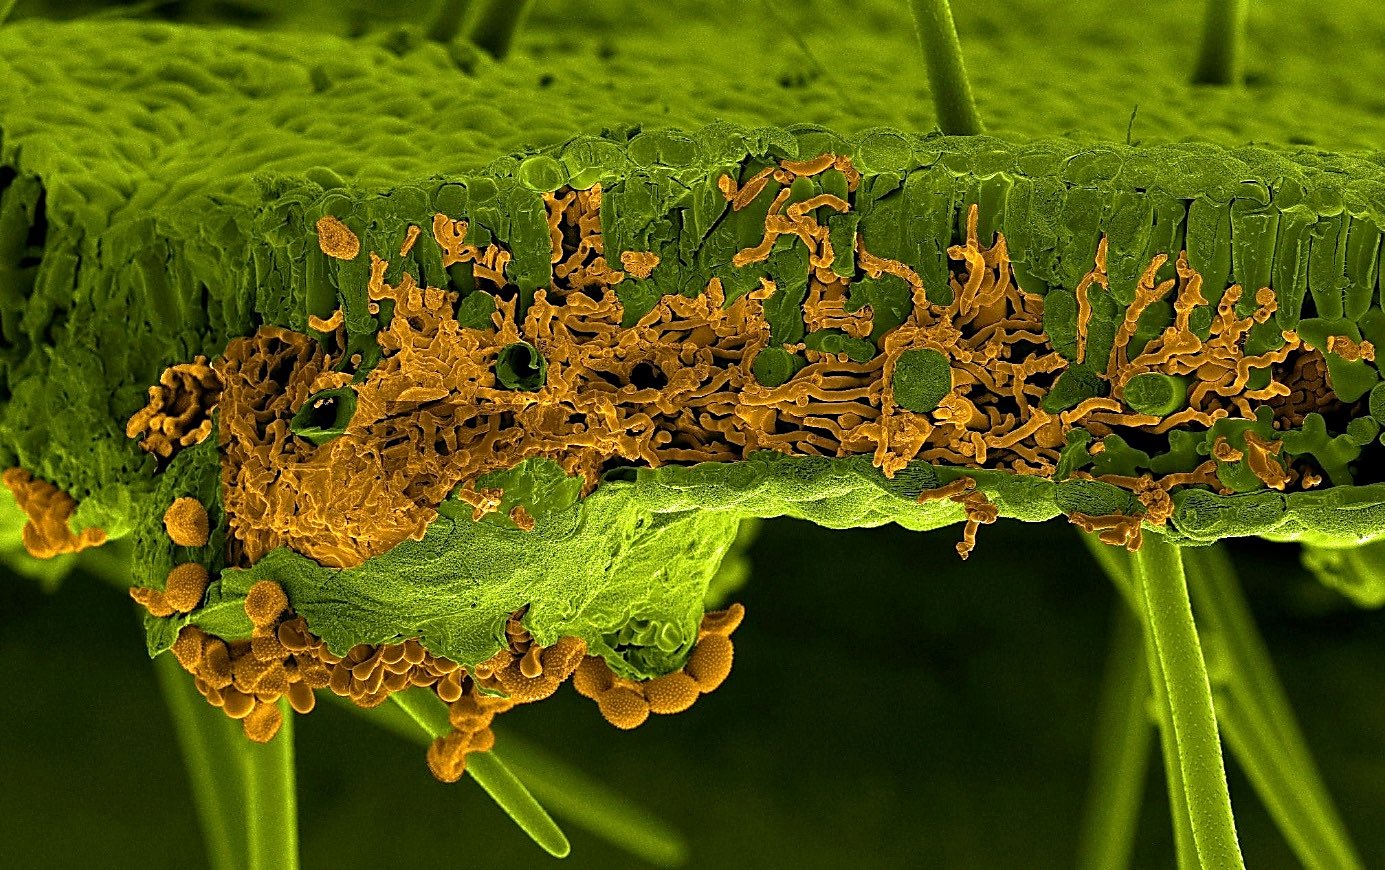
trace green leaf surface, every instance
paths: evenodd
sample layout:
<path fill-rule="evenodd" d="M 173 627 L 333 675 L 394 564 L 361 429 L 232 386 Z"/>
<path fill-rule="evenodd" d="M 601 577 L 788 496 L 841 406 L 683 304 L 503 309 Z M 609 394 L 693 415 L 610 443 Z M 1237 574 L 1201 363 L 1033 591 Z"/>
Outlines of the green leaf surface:
<path fill-rule="evenodd" d="M 525 486 L 542 516 L 530 533 L 489 521 L 472 522 L 469 506 L 448 502 L 421 541 L 409 541 L 352 569 L 328 569 L 284 547 L 270 553 L 250 569 L 228 569 L 210 591 L 205 607 L 188 617 L 148 621 L 151 654 L 168 648 L 182 623 L 193 622 L 225 636 L 248 636 L 249 625 L 239 607 L 245 593 L 259 578 L 283 583 L 294 606 L 339 655 L 357 643 L 384 643 L 419 636 L 430 650 L 463 663 L 484 661 L 500 647 L 504 618 L 528 604 L 526 624 L 542 644 L 576 634 L 621 673 L 636 679 L 655 676 L 615 653 L 604 639 L 637 620 L 660 625 L 662 637 L 676 636 L 677 662 L 691 647 L 709 583 L 744 518 L 791 516 L 832 528 L 894 524 L 925 531 L 962 521 L 963 508 L 947 499 L 916 503 L 919 492 L 966 474 L 998 507 L 1000 515 L 1034 523 L 1074 510 L 1092 514 L 1137 512 L 1129 492 L 1095 481 L 1070 480 L 1060 484 L 1007 472 L 959 469 L 915 463 L 888 480 L 864 456 L 835 459 L 786 456 L 766 451 L 740 462 L 641 469 L 607 481 L 583 501 L 546 511 L 541 506 L 566 501 L 562 482 L 538 471 Z M 1189 488 L 1176 494 L 1170 539 L 1195 544 L 1244 533 L 1317 542 L 1361 542 L 1385 530 L 1385 484 L 1287 494 L 1267 492 L 1225 496 Z"/>

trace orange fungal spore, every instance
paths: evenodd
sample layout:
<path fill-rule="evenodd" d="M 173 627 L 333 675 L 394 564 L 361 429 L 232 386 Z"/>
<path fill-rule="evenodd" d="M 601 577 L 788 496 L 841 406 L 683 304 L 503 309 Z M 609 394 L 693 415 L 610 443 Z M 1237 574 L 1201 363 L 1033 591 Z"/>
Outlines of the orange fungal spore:
<path fill-rule="evenodd" d="M 339 656 L 310 632 L 304 618 L 294 614 L 282 586 L 263 579 L 250 588 L 243 606 L 254 627 L 251 639 L 226 642 L 194 626 L 183 627 L 172 649 L 175 658 L 195 679 L 196 688 L 212 704 L 242 722 L 246 737 L 262 743 L 272 739 L 282 723 L 281 698 L 297 713 L 306 714 L 315 708 L 314 690 L 327 689 L 367 709 L 385 702 L 393 693 L 415 687 L 431 690 L 447 705 L 453 731 L 434 741 L 426 755 L 430 769 L 440 780 L 453 781 L 464 773 L 467 753 L 490 750 L 495 738 L 489 727 L 495 715 L 518 705 L 549 697 L 577 668 L 587 648 L 581 639 L 565 636 L 547 648 L 536 644 L 515 615 L 510 621 L 506 646 L 472 671 L 426 651 L 416 640 L 380 645 L 359 644 Z"/>
<path fill-rule="evenodd" d="M 175 565 L 166 577 L 163 595 L 164 601 L 174 612 L 183 613 L 191 612 L 199 606 L 209 584 L 209 574 L 205 566 L 199 563 L 189 562 Z"/>
<path fill-rule="evenodd" d="M 680 670 L 645 681 L 636 681 L 617 676 L 602 657 L 588 656 L 582 660 L 573 676 L 573 685 L 579 694 L 596 701 L 604 718 L 615 727 L 627 730 L 642 725 L 650 713 L 671 714 L 685 711 L 703 694 L 713 691 L 728 677 L 732 666 L 733 648 L 730 636 L 743 620 L 744 608 L 739 604 L 733 604 L 726 609 L 705 614 L 699 628 L 698 639 L 684 667 Z"/>
<path fill-rule="evenodd" d="M 205 508 L 197 499 L 184 496 L 174 500 L 166 511 L 163 518 L 164 528 L 170 539 L 175 545 L 186 547 L 201 547 L 206 545 L 209 539 L 210 527 L 209 517 Z"/>

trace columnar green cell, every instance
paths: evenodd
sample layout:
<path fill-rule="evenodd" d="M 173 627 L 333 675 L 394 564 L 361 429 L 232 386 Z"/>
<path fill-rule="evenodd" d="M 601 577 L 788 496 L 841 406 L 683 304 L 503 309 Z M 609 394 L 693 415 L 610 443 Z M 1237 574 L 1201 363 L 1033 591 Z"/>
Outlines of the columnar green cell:
<path fill-rule="evenodd" d="M 1135 375 L 1125 386 L 1124 401 L 1131 410 L 1137 413 L 1161 417 L 1167 416 L 1184 408 L 1187 402 L 1187 380 L 1182 377 L 1151 372 Z"/>

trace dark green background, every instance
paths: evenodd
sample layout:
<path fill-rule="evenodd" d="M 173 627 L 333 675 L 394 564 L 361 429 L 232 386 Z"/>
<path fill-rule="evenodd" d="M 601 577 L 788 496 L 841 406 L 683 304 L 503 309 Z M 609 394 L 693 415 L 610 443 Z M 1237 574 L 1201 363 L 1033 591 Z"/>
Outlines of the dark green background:
<path fill-rule="evenodd" d="M 618 732 L 567 686 L 553 700 L 505 715 L 497 731 L 522 734 L 624 791 L 685 831 L 694 845 L 693 867 L 1063 867 L 1072 863 L 1085 787 L 1094 710 L 1114 597 L 1068 526 L 1006 523 L 983 529 L 977 552 L 964 564 L 951 551 L 960 529 L 920 535 L 889 528 L 832 532 L 789 520 L 766 523 L 751 552 L 754 574 L 740 595 L 748 609 L 731 680 L 684 715 L 654 718 L 637 732 Z M 203 863 L 189 789 L 130 602 L 94 579 L 75 575 L 51 598 L 21 578 L 0 579 L 0 683 L 9 689 L 0 710 L 0 811 L 5 867 L 189 868 Z M 443 786 L 430 778 L 419 749 L 327 704 L 298 723 L 303 854 L 306 868 L 555 866 L 472 783 Z M 1385 613 L 1353 611 L 1302 573 L 1291 545 L 1233 543 L 1244 584 L 1308 738 L 1368 866 L 1385 866 Z M 1234 763 L 1230 786 L 1249 868 L 1298 866 Z M 1154 760 L 1135 863 L 1148 869 L 1172 866 L 1163 776 Z M 639 867 L 640 863 L 571 827 L 571 868 Z"/>

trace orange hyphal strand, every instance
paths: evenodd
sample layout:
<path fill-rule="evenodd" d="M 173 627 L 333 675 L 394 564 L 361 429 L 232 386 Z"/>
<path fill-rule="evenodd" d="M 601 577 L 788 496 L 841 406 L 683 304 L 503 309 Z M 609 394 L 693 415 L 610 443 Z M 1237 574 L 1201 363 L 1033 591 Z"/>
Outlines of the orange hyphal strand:
<path fill-rule="evenodd" d="M 1368 341 L 1357 342 L 1346 336 L 1333 335 L 1328 337 L 1327 346 L 1327 351 L 1336 354 L 1346 361 L 1356 361 L 1360 360 L 1375 361 L 1375 352 L 1372 343 Z"/>
<path fill-rule="evenodd" d="M 344 323 L 344 311 L 340 308 L 336 308 L 328 318 L 322 318 L 312 314 L 308 315 L 307 321 L 309 328 L 324 333 L 331 333 Z"/>
<path fill-rule="evenodd" d="M 211 411 L 219 400 L 220 382 L 205 356 L 197 356 L 193 362 L 171 365 L 161 374 L 159 384 L 149 387 L 147 405 L 132 416 L 127 423 L 126 434 L 128 438 L 138 438 L 143 449 L 165 459 L 178 450 L 201 442 L 210 434 L 212 426 Z"/>
<path fill-rule="evenodd" d="M 14 467 L 4 471 L 0 479 L 10 491 L 21 511 L 25 513 L 27 520 L 21 532 L 21 540 L 27 552 L 32 556 L 44 559 L 67 553 L 74 553 L 103 544 L 106 539 L 105 530 L 89 526 L 78 533 L 73 533 L 68 523 L 77 507 L 76 500 L 49 482 L 38 479 L 22 468 Z"/>
<path fill-rule="evenodd" d="M 840 329 L 850 336 L 857 338 L 868 338 L 873 328 L 873 314 L 869 306 L 863 306 L 854 311 L 847 310 L 849 284 L 847 279 L 838 277 L 828 270 L 825 274 L 819 270 L 809 277 L 808 292 L 803 305 L 805 325 L 809 332 L 828 329 Z"/>
<path fill-rule="evenodd" d="M 832 167 L 836 158 L 834 154 L 826 153 L 815 158 L 802 161 L 790 161 L 786 160 L 781 162 L 781 167 L 794 175 L 806 177 L 816 175 Z"/>
<path fill-rule="evenodd" d="M 322 350 L 320 343 L 304 335 L 275 327 L 262 327 L 253 337 L 233 339 L 216 365 L 223 388 L 219 406 L 218 440 L 222 455 L 222 500 L 227 519 L 233 563 L 251 564 L 274 547 L 287 544 L 303 552 L 321 552 L 324 565 L 346 565 L 362 547 L 373 546 L 369 538 L 378 537 L 378 520 L 366 516 L 375 511 L 412 511 L 414 503 L 390 497 L 390 489 L 372 494 L 373 484 L 357 480 L 351 500 L 336 506 L 315 504 L 312 495 L 331 488 L 326 479 L 335 475 L 368 474 L 378 470 L 378 446 L 350 449 L 351 440 L 336 439 L 321 447 L 291 435 L 288 424 L 301 405 L 320 390 L 343 387 L 351 382 L 351 373 L 331 371 L 336 358 Z M 366 535 L 366 541 L 343 543 L 354 535 Z M 339 549 L 351 553 L 352 557 L 332 558 Z M 414 526 L 407 526 L 400 539 L 413 533 Z M 317 541 L 313 548 L 303 549 L 307 540 Z"/>
<path fill-rule="evenodd" d="M 573 677 L 574 688 L 582 695 L 596 701 L 604 718 L 615 727 L 628 730 L 643 724 L 651 713 L 670 714 L 685 711 L 702 695 L 715 690 L 730 674 L 734 650 L 730 637 L 743 619 L 744 607 L 737 603 L 723 610 L 705 614 L 699 628 L 697 640 L 683 669 L 643 682 L 617 676 L 602 657 L 588 655 L 579 664 Z"/>
<path fill-rule="evenodd" d="M 767 167 L 748 179 L 744 185 L 737 187 L 735 181 L 729 175 L 722 178 L 730 180 L 730 184 L 722 187 L 723 194 L 729 199 L 733 211 L 739 211 L 749 205 L 765 188 L 768 184 L 774 167 Z"/>
<path fill-rule="evenodd" d="M 1248 463 L 1251 470 L 1268 488 L 1284 491 L 1290 479 L 1285 469 L 1276 458 L 1283 448 L 1283 442 L 1279 440 L 1268 441 L 1252 431 L 1246 431 L 1244 435 Z"/>
<path fill-rule="evenodd" d="M 527 511 L 523 505 L 515 505 L 508 514 L 509 519 L 519 528 L 525 531 L 532 531 L 536 526 L 536 520 Z"/>
<path fill-rule="evenodd" d="M 544 197 L 551 233 L 551 258 L 555 280 L 549 291 L 555 294 L 576 292 L 591 293 L 613 286 L 624 280 L 626 274 L 611 267 L 606 260 L 600 220 L 600 209 L 603 195 L 601 186 L 597 184 L 587 191 L 569 191 L 566 195 L 549 194 Z M 657 254 L 636 252 L 633 261 L 636 270 L 645 273 L 634 277 L 647 277 L 658 263 Z M 563 231 L 565 227 L 577 239 L 569 243 Z"/>
<path fill-rule="evenodd" d="M 1080 280 L 1075 290 L 1078 308 L 1077 313 L 1077 341 L 1076 362 L 1083 363 L 1087 354 L 1088 331 L 1092 313 L 1092 307 L 1090 301 L 1090 289 L 1094 284 L 1109 289 L 1109 281 L 1106 271 L 1107 239 L 1103 237 L 1098 246 L 1095 259 L 1095 267 Z"/>
<path fill-rule="evenodd" d="M 403 257 L 409 254 L 421 234 L 420 228 L 415 225 L 409 225 L 405 238 L 401 244 L 399 251 L 399 256 Z"/>
<path fill-rule="evenodd" d="M 1097 534 L 1100 541 L 1113 546 L 1122 546 L 1132 552 L 1140 548 L 1142 540 L 1142 518 L 1138 516 L 1116 514 L 1100 516 L 1093 516 L 1078 512 L 1069 515 L 1070 522 L 1087 532 Z"/>
<path fill-rule="evenodd" d="M 962 506 L 965 518 L 963 540 L 955 546 L 960 558 L 966 560 L 975 547 L 977 533 L 981 525 L 995 523 L 999 514 L 998 506 L 991 502 L 983 492 L 976 488 L 976 481 L 969 477 L 962 477 L 935 488 L 923 490 L 917 498 L 919 504 L 942 499 L 950 500 Z"/>

